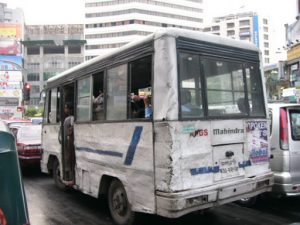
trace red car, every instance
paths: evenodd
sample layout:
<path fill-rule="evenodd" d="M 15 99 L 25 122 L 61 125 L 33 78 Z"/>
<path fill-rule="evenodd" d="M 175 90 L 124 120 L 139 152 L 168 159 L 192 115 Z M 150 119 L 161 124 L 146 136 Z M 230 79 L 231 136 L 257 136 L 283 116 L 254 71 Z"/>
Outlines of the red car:
<path fill-rule="evenodd" d="M 40 162 L 42 154 L 41 139 L 41 125 L 26 125 L 24 126 L 20 126 L 17 131 L 15 135 L 16 135 L 16 139 L 18 155 L 20 164 L 22 167 L 31 166 L 40 166 Z"/>

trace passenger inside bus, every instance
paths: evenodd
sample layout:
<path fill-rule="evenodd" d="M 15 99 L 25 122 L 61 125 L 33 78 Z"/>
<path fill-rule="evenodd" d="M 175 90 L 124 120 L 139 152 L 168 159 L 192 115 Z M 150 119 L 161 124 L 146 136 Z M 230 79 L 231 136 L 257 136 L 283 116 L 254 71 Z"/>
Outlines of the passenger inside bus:
<path fill-rule="evenodd" d="M 100 91 L 99 89 L 99 95 L 95 97 L 94 96 L 93 103 L 93 120 L 103 120 L 104 118 L 104 94 L 101 89 Z"/>
<path fill-rule="evenodd" d="M 184 90 L 184 88 L 181 92 L 181 111 L 184 117 L 184 115 L 186 115 L 199 116 L 201 113 L 201 109 L 196 106 L 197 105 L 192 104 L 192 99 L 191 92 L 188 90 Z"/>
<path fill-rule="evenodd" d="M 140 96 L 133 94 L 131 96 L 131 118 L 144 118 L 145 116 L 145 105 L 144 101 Z"/>
<path fill-rule="evenodd" d="M 64 161 L 65 171 L 65 175 L 64 180 L 68 182 L 68 186 L 74 184 L 75 174 L 74 175 L 75 163 L 75 157 L 74 138 L 73 127 L 74 123 L 73 108 L 73 103 L 69 102 L 66 102 L 64 109 L 65 116 L 64 125 L 63 123 L 64 133 L 64 155 L 65 163 Z"/>

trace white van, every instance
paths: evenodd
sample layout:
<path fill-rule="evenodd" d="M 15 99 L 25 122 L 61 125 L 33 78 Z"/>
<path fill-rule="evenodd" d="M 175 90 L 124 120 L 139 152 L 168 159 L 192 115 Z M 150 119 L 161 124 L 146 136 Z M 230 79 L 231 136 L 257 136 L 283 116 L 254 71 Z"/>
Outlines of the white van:
<path fill-rule="evenodd" d="M 300 104 L 284 103 L 270 103 L 268 104 L 270 119 L 270 145 L 271 149 L 270 162 L 271 168 L 275 176 L 274 184 L 272 192 L 277 195 L 282 196 L 291 196 L 300 195 Z"/>

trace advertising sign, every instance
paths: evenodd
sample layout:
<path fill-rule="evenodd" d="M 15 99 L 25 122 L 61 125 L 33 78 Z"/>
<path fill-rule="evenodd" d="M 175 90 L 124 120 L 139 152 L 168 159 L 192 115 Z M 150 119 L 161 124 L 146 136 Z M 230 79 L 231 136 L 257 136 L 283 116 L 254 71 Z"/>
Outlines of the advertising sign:
<path fill-rule="evenodd" d="M 6 71 L 17 70 L 22 70 L 22 57 L 20 56 L 8 56 L 0 55 L 0 70 Z"/>
<path fill-rule="evenodd" d="M 253 42 L 258 48 L 259 46 L 259 27 L 258 20 L 258 16 L 253 16 Z"/>
<path fill-rule="evenodd" d="M 255 164 L 268 161 L 269 158 L 268 153 L 268 126 L 266 121 L 250 121 L 248 122 L 247 123 L 247 128 L 246 128 L 248 140 L 248 149 L 250 156 L 250 160 L 252 164 Z"/>
<path fill-rule="evenodd" d="M 0 37 L 5 38 L 17 39 L 21 39 L 22 37 L 22 33 L 21 24 L 11 23 L 0 23 Z"/>
<path fill-rule="evenodd" d="M 1 90 L 0 88 L 0 97 L 18 97 L 18 98 L 22 96 L 21 93 L 22 95 L 22 91 L 21 89 L 7 90 Z"/>
<path fill-rule="evenodd" d="M 18 89 L 22 89 L 21 82 L 0 82 L 0 90 L 11 90 Z"/>
<path fill-rule="evenodd" d="M 18 82 L 22 81 L 22 72 L 20 71 L 0 71 L 0 82 Z"/>
<path fill-rule="evenodd" d="M 21 24 L 7 23 L 0 23 L 0 54 L 3 55 L 20 55 L 21 53 L 21 46 L 20 41 L 22 37 L 22 31 Z"/>
<path fill-rule="evenodd" d="M 0 106 L 18 106 L 19 104 L 19 99 L 17 98 L 11 98 L 13 97 L 10 98 L 5 97 L 7 98 L 1 98 L 0 96 Z"/>

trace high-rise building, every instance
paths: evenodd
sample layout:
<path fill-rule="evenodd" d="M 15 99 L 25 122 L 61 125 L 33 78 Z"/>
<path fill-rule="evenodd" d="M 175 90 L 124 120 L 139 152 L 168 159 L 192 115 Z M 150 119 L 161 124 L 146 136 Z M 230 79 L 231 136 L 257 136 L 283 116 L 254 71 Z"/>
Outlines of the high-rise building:
<path fill-rule="evenodd" d="M 117 48 L 141 37 L 149 34 L 163 27 L 178 27 L 183 29 L 196 30 L 201 30 L 203 26 L 203 5 L 202 0 L 123 0 L 85 0 L 85 27 L 84 32 L 87 43 L 85 50 L 85 59 L 87 60 L 111 50 Z"/>
<path fill-rule="evenodd" d="M 23 84 L 22 51 L 20 41 L 23 37 L 24 17 L 22 9 L 15 9 L 7 8 L 7 5 L 4 3 L 0 3 L 0 118 L 4 119 L 8 119 L 12 117 L 22 117 L 22 100 L 23 96 L 22 92 Z"/>
<path fill-rule="evenodd" d="M 263 64 L 269 64 L 273 61 L 272 57 L 275 57 L 272 52 L 272 47 L 271 49 L 272 42 L 270 42 L 270 30 L 269 21 L 267 18 L 261 17 L 255 12 L 248 12 L 246 13 L 242 13 L 227 15 L 222 17 L 218 17 L 214 18 L 212 24 L 204 28 L 204 32 L 208 32 L 214 34 L 231 38 L 239 40 L 242 40 L 254 43 L 262 51 Z"/>
<path fill-rule="evenodd" d="M 24 66 L 26 73 L 24 77 L 24 82 L 30 84 L 31 86 L 30 100 L 28 104 L 30 106 L 39 106 L 42 92 L 46 81 L 51 77 L 84 61 L 84 47 L 85 41 L 83 37 L 83 24 L 78 24 L 68 25 L 64 24 L 62 25 L 33 25 L 25 26 L 25 36 L 22 43 L 24 47 Z"/>

